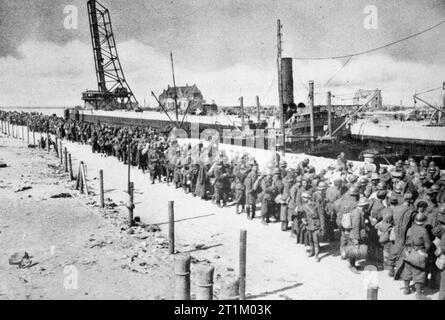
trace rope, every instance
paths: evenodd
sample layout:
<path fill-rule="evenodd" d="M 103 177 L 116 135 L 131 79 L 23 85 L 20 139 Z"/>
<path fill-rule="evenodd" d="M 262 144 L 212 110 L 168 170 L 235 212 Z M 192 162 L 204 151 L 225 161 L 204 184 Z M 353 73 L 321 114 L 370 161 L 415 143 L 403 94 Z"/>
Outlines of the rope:
<path fill-rule="evenodd" d="M 341 72 L 351 60 L 352 58 L 352 56 L 350 56 L 342 66 L 340 69 L 335 72 L 323 86 L 323 87 L 327 87 L 330 83 L 335 77 L 337 74 Z"/>
<path fill-rule="evenodd" d="M 441 25 L 445 23 L 445 20 L 442 21 L 426 29 L 403 38 L 386 44 L 381 46 L 363 51 L 361 51 L 344 55 L 337 56 L 319 57 L 294 57 L 291 59 L 298 60 L 320 60 L 337 59 L 346 58 L 367 54 L 381 49 L 386 48 L 399 43 L 410 39 L 420 35 L 440 26 Z"/>

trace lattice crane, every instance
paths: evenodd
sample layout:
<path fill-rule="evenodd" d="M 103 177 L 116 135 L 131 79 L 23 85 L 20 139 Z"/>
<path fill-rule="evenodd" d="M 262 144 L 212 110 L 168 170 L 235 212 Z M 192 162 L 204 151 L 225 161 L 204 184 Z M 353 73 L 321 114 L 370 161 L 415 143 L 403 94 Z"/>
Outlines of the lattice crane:
<path fill-rule="evenodd" d="M 114 37 L 109 10 L 97 1 L 93 0 L 89 0 L 87 4 L 91 37 L 94 56 L 98 90 L 88 90 L 82 94 L 82 100 L 91 107 L 95 109 L 105 109 L 109 110 L 120 109 L 139 109 L 138 102 L 125 78 L 124 73 L 119 58 Z"/>

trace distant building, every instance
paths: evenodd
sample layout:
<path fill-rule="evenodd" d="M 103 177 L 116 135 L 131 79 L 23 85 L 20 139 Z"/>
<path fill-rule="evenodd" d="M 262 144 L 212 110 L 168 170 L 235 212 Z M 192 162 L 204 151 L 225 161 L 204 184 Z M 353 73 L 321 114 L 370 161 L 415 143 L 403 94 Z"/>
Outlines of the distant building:
<path fill-rule="evenodd" d="M 176 87 L 177 101 L 178 109 L 185 112 L 189 106 L 189 112 L 193 113 L 197 109 L 203 109 L 203 104 L 205 104 L 205 101 L 201 92 L 194 83 L 191 87 L 187 84 L 184 86 Z M 175 110 L 175 91 L 174 87 L 168 86 L 168 89 L 163 91 L 159 98 L 160 103 L 168 110 Z"/>
<path fill-rule="evenodd" d="M 382 108 L 382 97 L 381 90 L 377 89 L 373 90 L 367 90 L 359 89 L 355 94 L 353 100 L 353 104 L 355 105 L 359 105 L 366 102 L 373 94 L 377 94 L 376 95 L 369 104 L 369 109 L 376 110 L 381 110 Z"/>

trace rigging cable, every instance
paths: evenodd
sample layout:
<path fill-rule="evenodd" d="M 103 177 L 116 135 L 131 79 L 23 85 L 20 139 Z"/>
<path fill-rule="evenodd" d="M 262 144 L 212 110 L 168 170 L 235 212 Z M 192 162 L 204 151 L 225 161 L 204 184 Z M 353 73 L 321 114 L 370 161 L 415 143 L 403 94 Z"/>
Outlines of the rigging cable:
<path fill-rule="evenodd" d="M 442 21 L 428 28 L 421 31 L 405 37 L 401 39 L 394 41 L 378 47 L 354 53 L 343 55 L 338 56 L 318 57 L 294 57 L 291 59 L 298 60 L 319 60 L 338 59 L 345 58 L 362 55 L 376 51 L 381 49 L 386 48 L 399 43 L 415 37 L 420 35 L 440 26 L 441 25 L 445 23 L 445 20 Z"/>

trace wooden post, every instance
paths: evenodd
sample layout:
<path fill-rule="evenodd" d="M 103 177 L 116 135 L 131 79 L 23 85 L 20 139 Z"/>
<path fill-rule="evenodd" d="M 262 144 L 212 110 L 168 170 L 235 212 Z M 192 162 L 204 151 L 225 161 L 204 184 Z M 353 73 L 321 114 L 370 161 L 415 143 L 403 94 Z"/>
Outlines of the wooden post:
<path fill-rule="evenodd" d="M 68 170 L 68 154 L 66 146 L 64 149 L 64 156 L 65 168 L 65 172 L 68 172 L 69 168 Z"/>
<path fill-rule="evenodd" d="M 50 153 L 50 135 L 48 131 L 47 134 L 47 152 Z"/>
<path fill-rule="evenodd" d="M 76 179 L 76 188 L 78 191 L 80 187 L 81 189 L 81 183 L 82 177 L 80 171 L 80 164 L 79 167 Z"/>
<path fill-rule="evenodd" d="M 260 123 L 261 119 L 260 105 L 259 96 L 256 96 L 256 100 L 257 112 L 257 118 L 258 124 Z"/>
<path fill-rule="evenodd" d="M 247 230 L 242 229 L 240 232 L 240 245 L 239 260 L 240 258 L 239 264 L 240 262 L 239 269 L 239 296 L 240 300 L 245 300 L 246 278 L 246 246 L 247 234 Z"/>
<path fill-rule="evenodd" d="M 100 207 L 103 208 L 104 208 L 104 185 L 103 174 L 103 170 L 101 170 L 99 171 L 100 189 Z"/>
<path fill-rule="evenodd" d="M 24 137 L 24 125 L 21 126 L 22 132 L 22 140 L 24 141 L 25 140 Z"/>
<path fill-rule="evenodd" d="M 88 189 L 86 177 L 85 166 L 83 162 L 81 162 L 81 170 L 82 180 L 82 184 L 85 190 L 86 195 L 89 195 L 89 191 Z"/>
<path fill-rule="evenodd" d="M 330 138 L 332 138 L 332 112 L 331 95 L 331 91 L 327 92 L 327 103 L 328 121 L 328 133 Z"/>
<path fill-rule="evenodd" d="M 128 226 L 131 228 L 134 224 L 133 212 L 134 208 L 134 182 L 130 182 L 129 198 L 128 211 Z"/>
<path fill-rule="evenodd" d="M 369 285 L 367 289 L 367 300 L 378 300 L 378 286 L 374 285 Z"/>
<path fill-rule="evenodd" d="M 35 146 L 36 145 L 35 136 L 35 131 L 32 131 L 33 135 L 33 145 Z"/>
<path fill-rule="evenodd" d="M 241 120 L 241 127 L 244 128 L 245 119 L 244 118 L 244 110 L 243 97 L 241 97 L 239 98 L 240 104 Z"/>
<path fill-rule="evenodd" d="M 60 153 L 61 155 L 63 154 L 63 150 L 62 141 L 59 142 L 59 147 Z M 63 164 L 63 157 L 61 156 L 60 159 L 60 164 Z"/>
<path fill-rule="evenodd" d="M 30 142 L 29 139 L 30 141 L 29 134 L 29 126 L 27 126 L 27 142 L 28 146 Z"/>
<path fill-rule="evenodd" d="M 189 254 L 185 255 L 179 255 L 175 257 L 175 269 L 174 267 L 175 275 L 175 300 L 190 300 L 191 295 L 190 294 L 190 266 L 191 258 Z"/>
<path fill-rule="evenodd" d="M 130 177 L 131 161 L 131 148 L 129 144 L 127 149 L 128 151 L 127 157 L 128 167 L 128 171 L 127 175 L 128 179 L 128 194 L 130 194 L 130 181 L 131 175 Z"/>
<path fill-rule="evenodd" d="M 214 266 L 201 266 L 197 271 L 197 276 L 196 287 L 197 285 L 196 294 L 196 300 L 213 300 L 213 284 Z"/>
<path fill-rule="evenodd" d="M 310 122 L 310 128 L 311 142 L 315 142 L 315 132 L 314 113 L 314 81 L 310 80 L 312 81 L 309 81 L 309 102 Z"/>
<path fill-rule="evenodd" d="M 169 253 L 171 254 L 175 254 L 175 240 L 174 221 L 174 201 L 169 201 L 169 208 L 168 206 L 169 214 Z"/>
<path fill-rule="evenodd" d="M 73 170 L 72 165 L 72 160 L 70 152 L 68 155 L 69 161 L 69 167 L 70 179 L 71 181 L 74 180 Z"/>
<path fill-rule="evenodd" d="M 239 278 L 235 278 L 231 277 L 225 281 L 222 287 L 221 294 L 221 300 L 239 300 Z"/>

